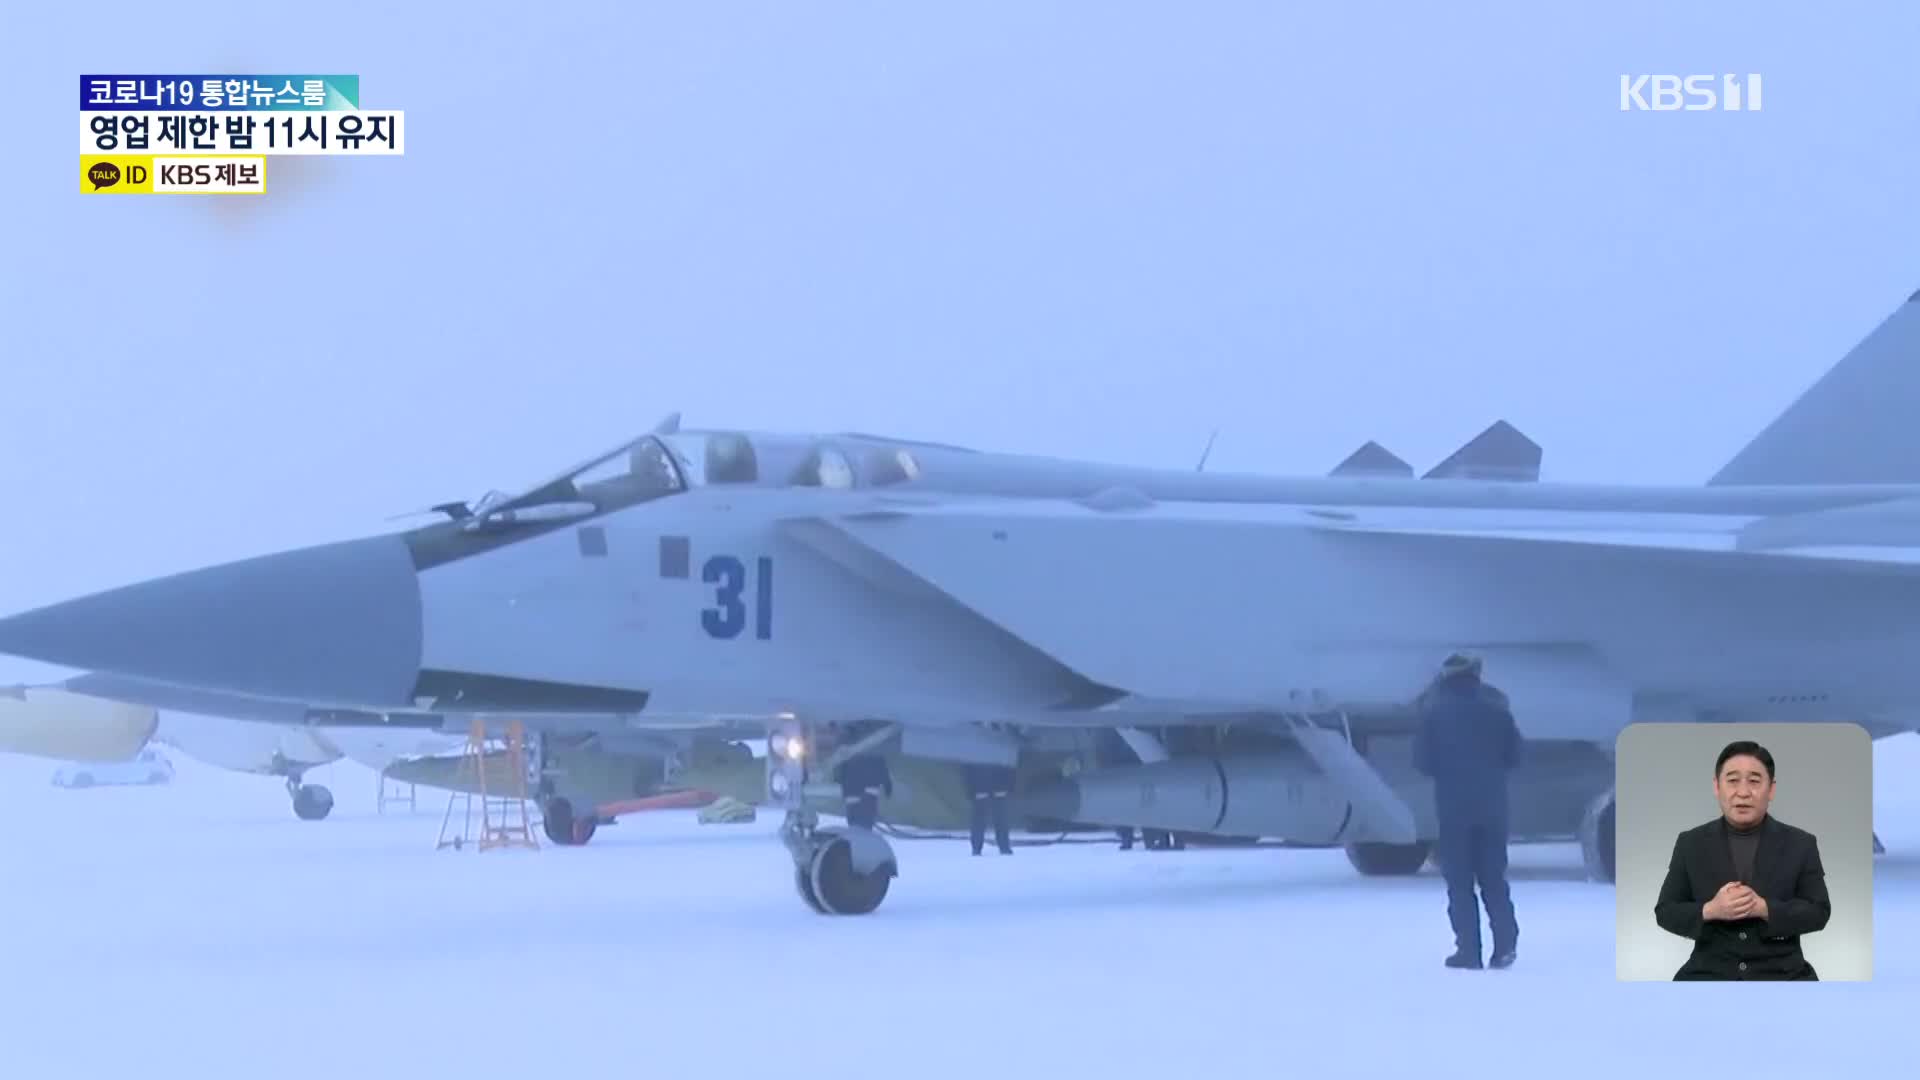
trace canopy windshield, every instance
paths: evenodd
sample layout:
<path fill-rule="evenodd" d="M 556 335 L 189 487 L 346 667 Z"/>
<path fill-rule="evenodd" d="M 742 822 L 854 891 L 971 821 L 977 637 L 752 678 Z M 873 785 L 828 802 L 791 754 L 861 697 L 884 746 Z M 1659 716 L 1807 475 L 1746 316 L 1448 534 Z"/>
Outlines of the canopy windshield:
<path fill-rule="evenodd" d="M 911 450 L 900 445 L 876 444 L 863 437 L 826 437 L 718 431 L 681 431 L 663 437 L 673 452 L 682 479 L 692 486 L 725 485 L 839 488 L 874 487 L 909 482 L 921 476 L 920 464 Z"/>
<path fill-rule="evenodd" d="M 492 491 L 471 508 L 466 527 L 476 529 L 508 523 L 575 518 L 604 513 L 684 490 L 685 482 L 666 447 L 652 434 L 621 445 L 515 497 Z"/>

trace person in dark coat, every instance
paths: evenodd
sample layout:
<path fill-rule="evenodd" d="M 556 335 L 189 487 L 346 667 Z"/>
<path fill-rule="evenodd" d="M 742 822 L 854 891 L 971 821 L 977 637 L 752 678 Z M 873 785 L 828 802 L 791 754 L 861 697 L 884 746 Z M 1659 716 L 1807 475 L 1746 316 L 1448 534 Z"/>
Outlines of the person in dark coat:
<path fill-rule="evenodd" d="M 1817 971 L 1803 954 L 1801 937 L 1825 929 L 1833 911 L 1815 835 L 1780 821 L 1769 812 L 1774 793 L 1775 762 L 1767 748 L 1744 739 L 1725 746 L 1715 764 L 1715 793 L 1722 815 L 1679 834 L 1653 911 L 1658 926 L 1693 943 L 1691 955 L 1674 976 L 1675 980 L 1780 980 L 1819 981 Z"/>
<path fill-rule="evenodd" d="M 966 781 L 972 804 L 970 840 L 973 856 L 982 854 L 987 824 L 991 820 L 998 849 L 1002 855 L 1012 855 L 1007 805 L 1016 777 L 1016 769 L 1007 766 L 970 764 L 965 767 Z"/>
<path fill-rule="evenodd" d="M 876 750 L 869 750 L 845 759 L 835 770 L 835 778 L 840 785 L 847 824 L 870 829 L 877 825 L 879 800 L 882 794 L 892 797 L 893 785 L 884 754 Z"/>
<path fill-rule="evenodd" d="M 1479 658 L 1456 653 L 1445 660 L 1439 676 L 1418 701 L 1419 725 L 1413 748 L 1416 769 L 1433 779 L 1439 830 L 1437 856 L 1447 885 L 1448 909 L 1457 949 L 1445 962 L 1451 968 L 1481 969 L 1480 902 L 1484 901 L 1493 938 L 1491 966 L 1505 969 L 1516 959 L 1518 927 L 1506 874 L 1509 827 L 1508 774 L 1520 761 L 1522 740 L 1505 694 L 1483 680 Z"/>

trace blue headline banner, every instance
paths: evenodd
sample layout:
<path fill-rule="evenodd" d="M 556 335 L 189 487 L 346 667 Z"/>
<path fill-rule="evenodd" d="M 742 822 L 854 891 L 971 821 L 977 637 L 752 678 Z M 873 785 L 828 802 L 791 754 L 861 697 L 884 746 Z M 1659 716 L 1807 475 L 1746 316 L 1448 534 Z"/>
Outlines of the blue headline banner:
<path fill-rule="evenodd" d="M 202 75 L 80 75 L 80 107 L 82 111 L 309 111 L 358 110 L 358 75 Z"/>

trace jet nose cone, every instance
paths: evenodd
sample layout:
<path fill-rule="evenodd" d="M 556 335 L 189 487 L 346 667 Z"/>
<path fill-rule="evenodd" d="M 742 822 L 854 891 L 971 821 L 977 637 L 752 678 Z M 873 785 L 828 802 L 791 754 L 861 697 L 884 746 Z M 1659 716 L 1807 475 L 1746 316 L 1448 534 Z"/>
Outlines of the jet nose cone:
<path fill-rule="evenodd" d="M 409 705 L 422 653 L 422 609 L 418 582 L 408 546 L 398 536 L 382 536 L 289 551 L 160 578 L 76 599 L 0 620 L 0 652 L 58 665 L 177 684 L 304 701 L 386 705 Z"/>

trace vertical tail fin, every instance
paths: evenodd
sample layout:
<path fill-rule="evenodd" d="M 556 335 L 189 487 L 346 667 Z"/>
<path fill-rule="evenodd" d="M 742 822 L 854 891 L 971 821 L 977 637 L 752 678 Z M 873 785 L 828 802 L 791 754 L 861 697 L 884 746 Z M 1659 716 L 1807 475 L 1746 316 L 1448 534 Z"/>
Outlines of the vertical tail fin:
<path fill-rule="evenodd" d="M 1713 485 L 1920 483 L 1920 292 L 1915 293 L 1835 364 L 1743 448 L 1708 482 Z"/>
<path fill-rule="evenodd" d="M 1369 441 L 1356 450 L 1333 469 L 1329 475 L 1335 477 L 1373 475 L 1411 478 L 1413 474 L 1412 466 L 1375 441 Z"/>
<path fill-rule="evenodd" d="M 1424 475 L 1425 479 L 1474 479 L 1520 481 L 1538 481 L 1543 449 L 1505 420 L 1500 419 Z"/>

